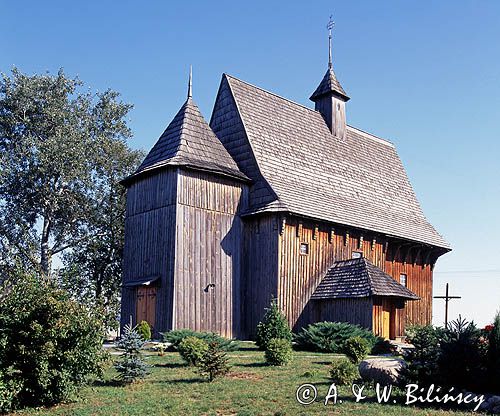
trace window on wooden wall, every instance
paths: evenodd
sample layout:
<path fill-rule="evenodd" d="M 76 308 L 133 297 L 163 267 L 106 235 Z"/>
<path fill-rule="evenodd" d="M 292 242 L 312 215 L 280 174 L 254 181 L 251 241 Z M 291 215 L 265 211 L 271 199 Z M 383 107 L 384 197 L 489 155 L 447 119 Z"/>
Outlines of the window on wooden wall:
<path fill-rule="evenodd" d="M 362 257 L 362 253 L 360 252 L 359 252 L 356 251 L 352 253 L 352 259 L 357 259 Z"/>
<path fill-rule="evenodd" d="M 301 255 L 305 255 L 309 254 L 309 245 L 306 243 L 301 243 L 300 246 L 300 253 Z"/>
<path fill-rule="evenodd" d="M 400 284 L 406 287 L 407 285 L 407 275 L 405 274 L 400 274 Z"/>

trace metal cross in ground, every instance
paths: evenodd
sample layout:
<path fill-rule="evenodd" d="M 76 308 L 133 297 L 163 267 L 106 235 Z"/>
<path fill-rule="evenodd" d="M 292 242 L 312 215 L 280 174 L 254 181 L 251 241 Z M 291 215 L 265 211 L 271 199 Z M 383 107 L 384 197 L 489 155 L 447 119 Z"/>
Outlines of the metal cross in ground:
<path fill-rule="evenodd" d="M 446 283 L 446 292 L 445 296 L 434 296 L 434 298 L 439 299 L 445 299 L 445 328 L 449 327 L 448 326 L 448 303 L 450 299 L 459 299 L 462 297 L 460 296 L 450 296 L 449 293 L 449 283 Z"/>

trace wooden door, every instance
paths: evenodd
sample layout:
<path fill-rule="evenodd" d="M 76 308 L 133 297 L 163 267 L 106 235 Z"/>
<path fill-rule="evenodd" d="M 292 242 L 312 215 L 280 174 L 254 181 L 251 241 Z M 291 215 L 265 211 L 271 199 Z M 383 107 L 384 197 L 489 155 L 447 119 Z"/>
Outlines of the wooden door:
<path fill-rule="evenodd" d="M 382 332 L 381 336 L 385 338 L 385 339 L 389 339 L 390 337 L 390 309 L 386 307 L 385 308 L 385 304 L 382 313 Z"/>
<path fill-rule="evenodd" d="M 146 321 L 153 329 L 155 325 L 156 301 L 156 287 L 144 286 L 139 286 L 137 289 L 136 316 L 136 325 L 142 321 Z"/>

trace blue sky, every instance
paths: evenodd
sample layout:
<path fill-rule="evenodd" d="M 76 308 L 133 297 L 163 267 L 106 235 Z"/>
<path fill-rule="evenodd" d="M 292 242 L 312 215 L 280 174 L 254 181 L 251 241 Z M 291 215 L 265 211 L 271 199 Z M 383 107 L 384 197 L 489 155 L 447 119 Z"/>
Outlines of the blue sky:
<path fill-rule="evenodd" d="M 499 209 L 500 203 L 500 1 L 434 1 L 278 2 L 257 0 L 250 2 L 223 1 L 157 2 L 50 1 L 3 2 L 0 42 L 0 70 L 6 73 L 14 64 L 27 73 L 56 72 L 61 66 L 71 76 L 78 76 L 93 90 L 113 89 L 122 93 L 124 100 L 135 105 L 130 117 L 130 125 L 134 132 L 133 146 L 149 149 L 185 100 L 188 69 L 192 63 L 194 75 L 194 97 L 205 117 L 209 119 L 221 75 L 226 72 L 303 104 L 311 105 L 308 98 L 321 79 L 327 65 L 327 33 L 325 26 L 331 13 L 336 23 L 333 50 L 335 72 L 351 99 L 347 105 L 347 117 L 350 124 L 395 142 L 427 217 L 455 249 L 439 260 L 435 270 L 435 292 L 443 292 L 446 281 L 462 299 L 450 302 L 450 317 L 455 318 L 460 313 L 482 325 L 489 322 L 500 305 L 500 251 L 497 241 L 500 231 Z M 434 307 L 434 322 L 442 324 L 444 305 L 440 300 Z"/>

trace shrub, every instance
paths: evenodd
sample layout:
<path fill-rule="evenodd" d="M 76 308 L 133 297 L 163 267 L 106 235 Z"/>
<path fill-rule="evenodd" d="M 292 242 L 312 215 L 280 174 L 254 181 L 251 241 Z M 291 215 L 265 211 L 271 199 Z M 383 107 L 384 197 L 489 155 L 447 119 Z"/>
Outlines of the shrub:
<path fill-rule="evenodd" d="M 124 328 L 123 334 L 117 345 L 119 348 L 124 350 L 124 354 L 115 362 L 114 366 L 118 373 L 118 380 L 124 383 L 130 383 L 143 378 L 147 375 L 149 366 L 141 359 L 141 349 L 144 344 L 144 342 L 140 334 L 133 328 L 127 325 Z"/>
<path fill-rule="evenodd" d="M 385 339 L 381 337 L 377 337 L 376 341 L 371 350 L 371 354 L 375 355 L 394 354 L 395 354 L 396 350 L 396 348 L 390 341 Z"/>
<path fill-rule="evenodd" d="M 136 329 L 137 331 L 144 341 L 150 340 L 152 335 L 150 326 L 147 321 L 141 321 L 137 327 Z"/>
<path fill-rule="evenodd" d="M 343 350 L 344 354 L 350 359 L 353 364 L 358 364 L 369 354 L 370 348 L 368 342 L 362 337 L 357 336 L 349 339 L 345 342 Z"/>
<path fill-rule="evenodd" d="M 338 358 L 333 361 L 330 367 L 330 377 L 335 384 L 340 385 L 350 385 L 359 378 L 359 372 L 357 366 L 350 361 L 349 359 L 345 358 Z"/>
<path fill-rule="evenodd" d="M 359 336 L 363 338 L 367 341 L 370 349 L 375 344 L 376 338 L 371 331 L 365 329 L 358 326 L 343 322 L 330 322 L 326 321 L 308 325 L 308 328 L 304 328 L 295 336 L 296 348 L 303 350 L 334 353 L 342 353 L 346 342 L 350 338 Z"/>
<path fill-rule="evenodd" d="M 208 344 L 202 339 L 190 336 L 183 339 L 178 346 L 178 350 L 182 358 L 190 365 L 196 365 L 201 359 L 205 353 L 208 349 Z"/>
<path fill-rule="evenodd" d="M 2 373 L 0 375 L 0 413 L 7 413 L 15 408 L 17 403 L 16 399 L 20 389 L 19 383 L 13 382 L 15 381 L 4 382 Z"/>
<path fill-rule="evenodd" d="M 415 325 L 406 329 L 407 340 L 416 348 L 407 351 L 405 356 L 408 366 L 406 373 L 406 377 L 411 381 L 423 386 L 432 384 L 437 382 L 438 370 L 438 361 L 440 354 L 439 340 L 440 336 L 440 332 L 431 325 L 423 326 Z"/>
<path fill-rule="evenodd" d="M 457 320 L 450 322 L 447 329 L 442 334 L 439 341 L 440 345 L 440 352 L 438 360 L 438 368 L 440 380 L 443 385 L 459 387 L 476 390 L 481 390 L 486 387 L 486 369 L 484 366 L 486 360 L 487 350 L 484 345 L 480 341 L 481 331 L 477 328 L 473 322 L 469 322 L 459 316 Z"/>
<path fill-rule="evenodd" d="M 198 338 L 204 340 L 208 344 L 212 342 L 218 343 L 220 348 L 225 351 L 233 351 L 237 349 L 239 345 L 236 340 L 229 339 L 222 337 L 215 333 L 205 332 L 199 332 L 188 329 L 180 329 L 178 330 L 173 330 L 163 334 L 164 341 L 172 344 L 173 349 L 177 350 L 178 346 L 183 339 L 190 336 Z"/>
<path fill-rule="evenodd" d="M 208 377 L 208 380 L 211 382 L 216 378 L 225 376 L 229 371 L 230 367 L 228 364 L 228 359 L 224 350 L 220 346 L 217 342 L 211 342 L 208 344 L 208 348 L 201 359 L 198 363 L 199 373 L 203 376 Z"/>
<path fill-rule="evenodd" d="M 266 350 L 269 342 L 272 338 L 284 339 L 291 342 L 292 338 L 292 334 L 286 318 L 277 304 L 276 299 L 272 299 L 271 302 L 270 307 L 266 309 L 263 319 L 257 326 L 256 333 L 256 344 L 261 349 Z"/>
<path fill-rule="evenodd" d="M 500 310 L 496 315 L 491 329 L 488 336 L 488 363 L 490 384 L 490 388 L 495 391 L 500 391 Z"/>
<path fill-rule="evenodd" d="M 266 351 L 265 352 L 265 356 L 266 362 L 270 365 L 276 366 L 280 366 L 288 364 L 293 359 L 293 354 L 290 340 L 274 338 L 268 342 Z"/>
<path fill-rule="evenodd" d="M 99 310 L 91 310 L 71 300 L 67 293 L 56 288 L 53 284 L 34 277 L 19 274 L 18 278 L 6 288 L 0 289 L 2 296 L 0 304 L 0 368 L 2 372 L 1 400 L 5 403 L 10 399 L 18 406 L 54 404 L 71 398 L 81 385 L 91 377 L 101 375 L 107 356 L 102 347 L 104 336 L 104 329 Z"/>

